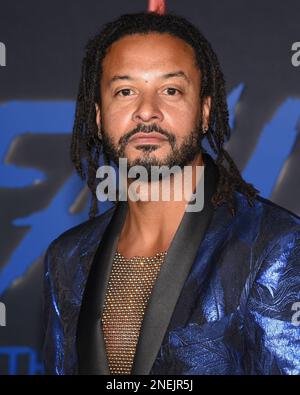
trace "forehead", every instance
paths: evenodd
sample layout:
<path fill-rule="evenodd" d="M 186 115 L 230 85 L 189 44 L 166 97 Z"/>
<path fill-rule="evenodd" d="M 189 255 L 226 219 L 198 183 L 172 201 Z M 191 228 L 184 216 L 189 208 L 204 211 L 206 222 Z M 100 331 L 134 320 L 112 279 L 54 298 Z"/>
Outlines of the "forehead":
<path fill-rule="evenodd" d="M 135 34 L 123 37 L 111 45 L 107 52 L 102 64 L 103 72 L 103 76 L 109 76 L 117 72 L 137 72 L 155 71 L 168 71 L 178 69 L 182 70 L 188 73 L 194 73 L 198 71 L 196 63 L 195 53 L 193 48 L 183 40 L 179 38 L 166 33 L 149 33 L 145 34 Z"/>

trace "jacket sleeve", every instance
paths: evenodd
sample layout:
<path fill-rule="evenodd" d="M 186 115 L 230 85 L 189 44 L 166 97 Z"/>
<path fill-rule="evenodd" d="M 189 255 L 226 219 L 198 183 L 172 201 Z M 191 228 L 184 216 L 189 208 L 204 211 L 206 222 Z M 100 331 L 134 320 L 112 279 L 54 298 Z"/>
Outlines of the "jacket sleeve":
<path fill-rule="evenodd" d="M 275 374 L 286 375 L 300 375 L 300 232 L 298 227 L 296 232 L 291 232 L 277 239 L 270 251 L 262 261 L 250 291 L 246 306 L 244 323 L 246 350 L 245 369 L 248 374 L 271 375 Z"/>
<path fill-rule="evenodd" d="M 56 289 L 57 269 L 58 253 L 54 243 L 51 243 L 46 252 L 44 262 L 44 297 L 43 302 L 44 330 L 43 357 L 44 361 L 45 373 L 55 375 L 62 374 L 63 358 L 63 334 L 60 313 L 57 298 L 58 295 Z"/>

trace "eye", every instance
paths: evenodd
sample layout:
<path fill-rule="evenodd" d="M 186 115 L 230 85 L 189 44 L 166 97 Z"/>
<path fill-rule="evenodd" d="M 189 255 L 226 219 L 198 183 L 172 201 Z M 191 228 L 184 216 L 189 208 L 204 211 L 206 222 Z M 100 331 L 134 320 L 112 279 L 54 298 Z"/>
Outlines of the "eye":
<path fill-rule="evenodd" d="M 175 96 L 182 93 L 181 92 L 179 89 L 171 87 L 169 87 L 164 90 L 167 91 L 167 95 L 170 96 Z"/>
<path fill-rule="evenodd" d="M 132 90 L 128 88 L 125 88 L 120 90 L 115 94 L 118 96 L 123 96 L 121 97 L 130 96 L 130 92 L 134 92 Z"/>

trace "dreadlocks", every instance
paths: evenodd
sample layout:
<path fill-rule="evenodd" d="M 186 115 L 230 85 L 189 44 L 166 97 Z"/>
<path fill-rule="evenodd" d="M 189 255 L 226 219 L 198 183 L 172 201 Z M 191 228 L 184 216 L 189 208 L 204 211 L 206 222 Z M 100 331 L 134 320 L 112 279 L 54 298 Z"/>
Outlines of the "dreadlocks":
<path fill-rule="evenodd" d="M 229 154 L 223 149 L 224 144 L 230 137 L 229 119 L 224 78 L 216 55 L 208 42 L 198 29 L 185 19 L 173 14 L 160 15 L 155 12 L 123 15 L 116 20 L 105 25 L 101 32 L 87 43 L 85 56 L 83 60 L 76 109 L 75 119 L 71 144 L 71 160 L 82 179 L 86 179 L 88 186 L 92 193 L 92 202 L 89 215 L 92 219 L 98 212 L 96 193 L 96 173 L 99 163 L 101 153 L 103 153 L 104 164 L 110 164 L 110 158 L 102 149 L 102 143 L 98 136 L 98 128 L 96 122 L 96 116 L 95 103 L 101 104 L 100 89 L 100 84 L 102 73 L 102 62 L 109 47 L 117 40 L 127 35 L 136 34 L 145 34 L 153 32 L 170 34 L 182 39 L 194 49 L 197 63 L 201 73 L 201 83 L 200 100 L 201 106 L 205 97 L 211 96 L 211 107 L 206 137 L 210 147 L 215 155 L 215 162 L 219 171 L 218 187 L 212 199 L 212 203 L 216 206 L 226 203 L 231 212 L 235 212 L 234 192 L 238 191 L 246 196 L 249 204 L 252 205 L 254 199 L 258 192 L 252 185 L 245 182 Z"/>

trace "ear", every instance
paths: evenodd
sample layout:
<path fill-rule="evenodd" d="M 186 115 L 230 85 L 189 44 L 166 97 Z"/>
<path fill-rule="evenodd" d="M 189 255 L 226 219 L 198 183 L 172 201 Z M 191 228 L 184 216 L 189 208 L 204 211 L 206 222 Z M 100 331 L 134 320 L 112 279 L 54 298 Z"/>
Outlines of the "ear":
<path fill-rule="evenodd" d="M 204 127 L 208 127 L 209 118 L 211 107 L 211 98 L 212 97 L 208 96 L 204 98 L 202 111 L 204 112 L 202 113 L 203 119 L 203 125 Z"/>
<path fill-rule="evenodd" d="M 98 103 L 95 103 L 96 115 L 96 123 L 98 127 L 98 129 L 99 129 L 101 122 L 101 118 L 100 107 Z"/>

